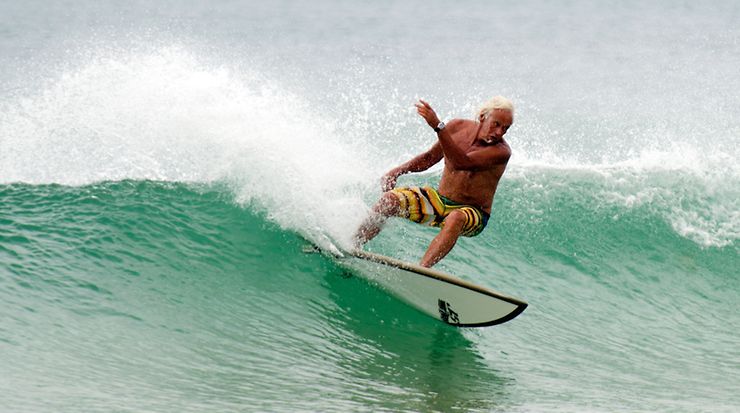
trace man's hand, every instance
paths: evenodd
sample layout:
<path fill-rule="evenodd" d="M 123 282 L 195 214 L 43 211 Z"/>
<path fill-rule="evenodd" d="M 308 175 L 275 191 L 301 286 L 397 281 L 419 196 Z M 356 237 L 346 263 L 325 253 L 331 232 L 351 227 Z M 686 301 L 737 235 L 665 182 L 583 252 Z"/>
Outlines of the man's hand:
<path fill-rule="evenodd" d="M 428 125 L 433 128 L 436 128 L 440 122 L 440 120 L 435 112 L 430 105 L 426 102 L 420 99 L 418 103 L 414 104 L 417 109 L 417 113 L 424 118 Z"/>
<path fill-rule="evenodd" d="M 397 179 L 400 174 L 399 174 L 395 168 L 384 175 L 381 179 L 381 187 L 383 192 L 386 192 L 390 190 L 395 188 Z"/>

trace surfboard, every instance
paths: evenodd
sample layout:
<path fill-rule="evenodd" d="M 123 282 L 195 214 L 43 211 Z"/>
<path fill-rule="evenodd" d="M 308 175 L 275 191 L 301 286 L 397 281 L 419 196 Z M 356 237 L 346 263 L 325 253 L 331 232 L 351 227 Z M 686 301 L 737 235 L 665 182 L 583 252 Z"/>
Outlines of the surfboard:
<path fill-rule="evenodd" d="M 526 309 L 528 304 L 524 301 L 472 283 L 442 272 L 377 254 L 358 250 L 331 255 L 339 264 L 376 284 L 396 297 L 422 312 L 443 322 L 457 327 L 482 327 L 496 325 L 512 320 Z"/>

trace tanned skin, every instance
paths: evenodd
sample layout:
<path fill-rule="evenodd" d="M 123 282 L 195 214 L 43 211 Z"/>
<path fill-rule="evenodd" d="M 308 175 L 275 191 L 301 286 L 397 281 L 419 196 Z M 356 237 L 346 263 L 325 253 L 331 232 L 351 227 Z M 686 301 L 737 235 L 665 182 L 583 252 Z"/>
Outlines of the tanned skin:
<path fill-rule="evenodd" d="M 444 158 L 445 164 L 438 191 L 442 195 L 456 202 L 477 207 L 490 214 L 494 196 L 500 179 L 504 172 L 511 155 L 511 150 L 508 144 L 503 138 L 513 122 L 513 112 L 503 109 L 493 109 L 487 117 L 481 116 L 477 121 L 458 119 L 451 120 L 444 129 L 437 133 L 437 142 L 428 150 L 386 173 L 380 182 L 384 193 L 373 209 L 373 215 L 359 228 L 356 238 L 358 245 L 362 245 L 377 235 L 386 219 L 392 216 L 403 216 L 398 199 L 389 191 L 394 188 L 398 177 L 406 173 L 426 171 Z M 445 219 L 440 233 L 434 238 L 420 263 L 423 267 L 431 267 L 442 259 L 453 248 L 463 229 L 465 217 L 461 211 L 453 211 Z M 427 102 L 421 100 L 416 104 L 417 112 L 431 128 L 436 128 L 440 121 L 436 113 Z"/>

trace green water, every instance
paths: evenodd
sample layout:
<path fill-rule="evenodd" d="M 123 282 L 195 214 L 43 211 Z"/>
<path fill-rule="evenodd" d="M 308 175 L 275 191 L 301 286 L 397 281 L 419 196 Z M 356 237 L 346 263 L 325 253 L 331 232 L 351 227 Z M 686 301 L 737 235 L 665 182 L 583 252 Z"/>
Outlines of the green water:
<path fill-rule="evenodd" d="M 441 267 L 473 281 L 527 299 L 531 306 L 516 320 L 494 328 L 461 331 L 424 316 L 361 279 L 350 277 L 326 256 L 302 253 L 303 237 L 268 220 L 261 209 L 238 204 L 226 185 L 200 185 L 144 181 L 110 182 L 81 186 L 11 184 L 0 187 L 0 303 L 4 407 L 9 410 L 104 411 L 241 411 L 308 410 L 321 411 L 580 410 L 643 409 L 646 402 L 672 410 L 728 411 L 738 402 L 736 392 L 738 311 L 737 251 L 734 245 L 706 249 L 680 236 L 644 208 L 589 208 L 589 196 L 572 192 L 545 198 L 538 203 L 549 211 L 537 223 L 517 217 L 527 200 L 516 196 L 528 183 L 515 177 L 504 188 L 491 226 L 477 241 L 463 240 Z M 435 231 L 396 221 L 369 248 L 411 259 Z"/>

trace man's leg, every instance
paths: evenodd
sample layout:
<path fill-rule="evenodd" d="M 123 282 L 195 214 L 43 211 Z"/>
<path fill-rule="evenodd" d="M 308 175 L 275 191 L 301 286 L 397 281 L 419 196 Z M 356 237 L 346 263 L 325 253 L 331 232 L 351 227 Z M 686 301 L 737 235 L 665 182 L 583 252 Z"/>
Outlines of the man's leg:
<path fill-rule="evenodd" d="M 390 192 L 385 192 L 374 206 L 371 214 L 360 227 L 355 236 L 357 247 L 361 246 L 375 237 L 381 230 L 384 223 L 388 217 L 395 216 L 400 216 L 401 210 L 400 202 L 396 195 Z"/>
<path fill-rule="evenodd" d="M 434 265 L 447 255 L 454 246 L 462 233 L 467 218 L 463 212 L 458 210 L 450 213 L 444 220 L 444 225 L 440 232 L 432 241 L 429 247 L 421 261 L 420 265 L 428 268 Z"/>

